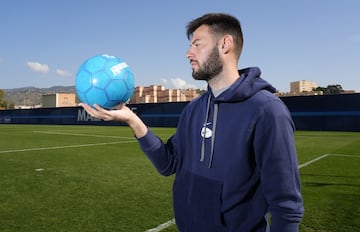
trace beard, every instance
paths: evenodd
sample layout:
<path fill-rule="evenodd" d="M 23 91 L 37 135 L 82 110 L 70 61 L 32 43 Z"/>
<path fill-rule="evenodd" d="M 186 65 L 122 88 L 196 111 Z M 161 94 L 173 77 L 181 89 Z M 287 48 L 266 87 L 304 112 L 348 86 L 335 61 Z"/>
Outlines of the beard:
<path fill-rule="evenodd" d="M 195 80 L 203 80 L 208 81 L 212 79 L 217 75 L 222 72 L 223 68 L 223 63 L 221 59 L 220 60 L 220 55 L 218 50 L 216 46 L 214 46 L 206 61 L 201 65 L 198 63 L 199 64 L 199 68 L 197 71 L 193 69 L 192 75 Z"/>

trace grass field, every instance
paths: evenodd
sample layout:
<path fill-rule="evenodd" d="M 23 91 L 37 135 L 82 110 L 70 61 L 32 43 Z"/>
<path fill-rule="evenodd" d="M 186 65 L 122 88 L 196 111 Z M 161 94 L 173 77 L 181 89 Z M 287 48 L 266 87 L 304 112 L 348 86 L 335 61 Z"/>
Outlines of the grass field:
<path fill-rule="evenodd" d="M 34 125 L 0 125 L 0 231 L 124 231 L 128 232 L 157 231 L 177 231 L 171 220 L 173 219 L 171 193 L 173 177 L 161 177 L 140 150 L 130 130 L 126 127 Z M 360 133 L 340 132 L 310 132 L 300 131 L 296 133 L 299 164 L 302 181 L 302 190 L 305 203 L 305 215 L 299 231 L 360 231 L 360 223 L 357 219 L 360 214 Z M 174 132 L 174 128 L 152 128 L 160 138 L 166 139 Z M 164 223 L 166 228 L 162 230 L 158 226 Z"/>

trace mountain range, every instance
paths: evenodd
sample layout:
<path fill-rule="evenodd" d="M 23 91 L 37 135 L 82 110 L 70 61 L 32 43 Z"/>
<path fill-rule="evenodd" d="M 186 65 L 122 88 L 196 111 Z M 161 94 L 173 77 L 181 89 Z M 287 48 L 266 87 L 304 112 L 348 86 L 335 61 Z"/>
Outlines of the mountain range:
<path fill-rule="evenodd" d="M 9 89 L 3 89 L 4 93 L 3 99 L 7 101 L 8 103 L 13 104 L 17 106 L 21 105 L 26 106 L 36 106 L 42 104 L 42 96 L 44 95 L 58 93 L 75 93 L 75 86 L 52 86 L 54 87 L 44 88 L 28 87 Z"/>

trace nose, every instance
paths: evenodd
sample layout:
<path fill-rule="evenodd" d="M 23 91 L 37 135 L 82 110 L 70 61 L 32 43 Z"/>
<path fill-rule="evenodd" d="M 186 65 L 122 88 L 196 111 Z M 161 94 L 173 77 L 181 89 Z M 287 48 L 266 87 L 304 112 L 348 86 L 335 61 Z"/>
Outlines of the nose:
<path fill-rule="evenodd" d="M 194 54 L 192 50 L 192 46 L 190 46 L 186 53 L 186 58 L 190 60 L 190 59 L 194 57 Z"/>

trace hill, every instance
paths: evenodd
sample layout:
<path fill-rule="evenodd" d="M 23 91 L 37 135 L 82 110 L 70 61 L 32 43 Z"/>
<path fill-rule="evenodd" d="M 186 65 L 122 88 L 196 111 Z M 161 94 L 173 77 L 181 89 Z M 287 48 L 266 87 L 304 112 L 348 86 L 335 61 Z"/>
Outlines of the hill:
<path fill-rule="evenodd" d="M 34 106 L 42 104 L 42 96 L 47 94 L 62 93 L 75 93 L 75 87 L 73 86 L 52 86 L 54 87 L 46 88 L 26 87 L 20 88 L 8 89 L 4 89 L 4 100 L 7 100 L 10 104 L 19 105 Z"/>

